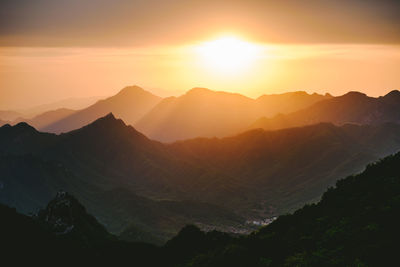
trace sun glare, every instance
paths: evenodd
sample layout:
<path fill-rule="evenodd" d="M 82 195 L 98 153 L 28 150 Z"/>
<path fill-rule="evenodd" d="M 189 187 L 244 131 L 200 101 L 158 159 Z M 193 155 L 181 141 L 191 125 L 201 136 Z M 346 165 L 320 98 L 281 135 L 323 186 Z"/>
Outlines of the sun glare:
<path fill-rule="evenodd" d="M 204 67 L 209 68 L 220 73 L 231 74 L 236 74 L 250 67 L 254 62 L 259 54 L 259 47 L 256 45 L 239 39 L 234 37 L 223 37 L 216 40 L 206 42 L 201 44 L 196 48 L 197 52 L 204 64 Z"/>

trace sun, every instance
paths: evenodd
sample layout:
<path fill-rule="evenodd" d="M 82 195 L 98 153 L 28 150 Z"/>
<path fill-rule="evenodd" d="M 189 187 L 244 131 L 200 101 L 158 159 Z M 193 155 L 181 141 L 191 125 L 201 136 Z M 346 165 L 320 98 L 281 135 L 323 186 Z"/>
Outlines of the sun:
<path fill-rule="evenodd" d="M 242 71 L 243 71 L 251 66 L 257 58 L 259 54 L 259 50 L 258 45 L 238 39 L 239 38 L 228 36 L 230 37 L 222 37 L 215 40 L 202 43 L 196 47 L 197 52 L 204 66 L 205 67 L 224 74 L 237 74 Z"/>

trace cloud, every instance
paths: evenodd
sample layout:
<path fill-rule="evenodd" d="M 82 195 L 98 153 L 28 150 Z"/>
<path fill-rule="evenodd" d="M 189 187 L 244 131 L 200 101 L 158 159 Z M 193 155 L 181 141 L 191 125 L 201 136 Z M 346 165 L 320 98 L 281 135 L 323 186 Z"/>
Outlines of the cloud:
<path fill-rule="evenodd" d="M 400 1 L 390 0 L 375 1 L 371 0 L 340 0 L 336 1 L 320 0 L 288 1 L 256 0 L 243 1 L 235 0 L 228 1 L 208 0 L 196 1 L 180 0 L 148 1 L 134 0 L 34 0 L 1 0 L 0 5 L 0 45 L 5 46 L 135 46 L 153 44 L 174 44 L 217 34 L 224 31 L 231 31 L 240 33 L 262 42 L 293 43 L 400 43 Z"/>

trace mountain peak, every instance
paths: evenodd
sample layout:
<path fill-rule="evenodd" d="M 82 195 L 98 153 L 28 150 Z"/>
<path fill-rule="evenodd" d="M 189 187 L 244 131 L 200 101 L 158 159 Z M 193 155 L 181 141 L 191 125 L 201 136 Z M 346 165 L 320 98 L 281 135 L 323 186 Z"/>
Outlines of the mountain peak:
<path fill-rule="evenodd" d="M 110 236 L 103 226 L 91 215 L 87 213 L 86 209 L 75 197 L 64 191 L 59 191 L 54 198 L 48 204 L 45 209 L 39 211 L 38 216 L 38 220 L 51 229 L 51 231 L 57 235 L 69 235 L 73 234 L 80 239 L 87 243 L 88 240 L 108 239 Z"/>
<path fill-rule="evenodd" d="M 112 112 L 111 112 L 104 116 L 103 116 L 83 127 L 72 131 L 65 134 L 76 133 L 81 133 L 86 132 L 88 131 L 93 132 L 93 128 L 96 133 L 112 130 L 113 132 L 117 129 L 122 129 L 128 126 L 121 119 L 117 119 Z"/>
<path fill-rule="evenodd" d="M 142 96 L 150 96 L 155 97 L 161 99 L 161 98 L 151 93 L 136 85 L 132 85 L 134 86 L 129 86 L 125 87 L 121 90 L 114 96 L 113 97 L 121 98 L 125 98 L 128 99 L 133 97 Z"/>
<path fill-rule="evenodd" d="M 203 94 L 207 94 L 215 92 L 211 90 L 206 88 L 196 87 L 194 88 L 193 88 L 186 92 L 186 95 L 192 95 L 197 94 L 195 95 Z"/>
<path fill-rule="evenodd" d="M 81 216 L 86 214 L 85 208 L 72 196 L 66 192 L 62 191 L 59 191 L 53 200 L 51 200 L 45 209 L 40 211 L 38 215 L 39 219 L 45 223 L 51 228 L 53 232 L 59 235 L 66 234 L 72 231 L 74 227 L 75 216 Z"/>
<path fill-rule="evenodd" d="M 38 132 L 35 128 L 29 125 L 29 124 L 25 122 L 21 122 L 13 126 L 9 125 L 11 124 L 6 124 L 1 127 L 0 128 L 5 129 L 6 129 L 14 134 L 21 134 L 30 133 L 34 133 Z"/>
<path fill-rule="evenodd" d="M 385 95 L 384 98 L 392 98 L 390 99 L 397 98 L 395 99 L 400 98 L 400 91 L 398 90 L 392 90 L 392 91 Z"/>
<path fill-rule="evenodd" d="M 96 125 L 102 125 L 106 127 L 119 126 L 126 126 L 126 124 L 121 119 L 117 119 L 112 112 L 111 112 L 106 115 L 97 119 L 87 126 Z"/>
<path fill-rule="evenodd" d="M 120 90 L 118 94 L 116 95 L 122 95 L 136 93 L 141 92 L 139 93 L 146 92 L 144 89 L 136 85 L 132 85 L 134 86 L 127 86 Z"/>
<path fill-rule="evenodd" d="M 363 93 L 356 91 L 349 91 L 349 92 L 343 95 L 343 97 L 353 98 L 366 97 L 368 96 L 364 93 Z"/>

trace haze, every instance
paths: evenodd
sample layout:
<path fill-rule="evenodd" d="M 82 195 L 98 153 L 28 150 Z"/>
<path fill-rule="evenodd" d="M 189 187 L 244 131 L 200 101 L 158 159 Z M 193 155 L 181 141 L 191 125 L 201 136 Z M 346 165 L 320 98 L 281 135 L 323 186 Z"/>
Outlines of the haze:
<path fill-rule="evenodd" d="M 0 109 L 20 109 L 72 97 L 84 97 L 112 95 L 128 84 L 137 84 L 160 96 L 178 95 L 194 87 L 201 87 L 239 93 L 252 97 L 267 94 L 300 90 L 339 95 L 351 90 L 361 91 L 372 96 L 383 95 L 392 90 L 400 88 L 400 20 L 397 15 L 400 11 L 399 1 L 304 1 L 300 4 L 296 1 L 287 1 L 281 4 L 274 1 L 96 1 L 48 1 L 7 1 L 0 2 Z M 233 72 L 216 69 L 213 61 L 204 61 L 196 49 L 207 43 L 227 37 L 231 37 L 256 47 L 258 52 L 252 58 L 250 64 L 247 59 L 234 62 L 246 62 Z"/>

